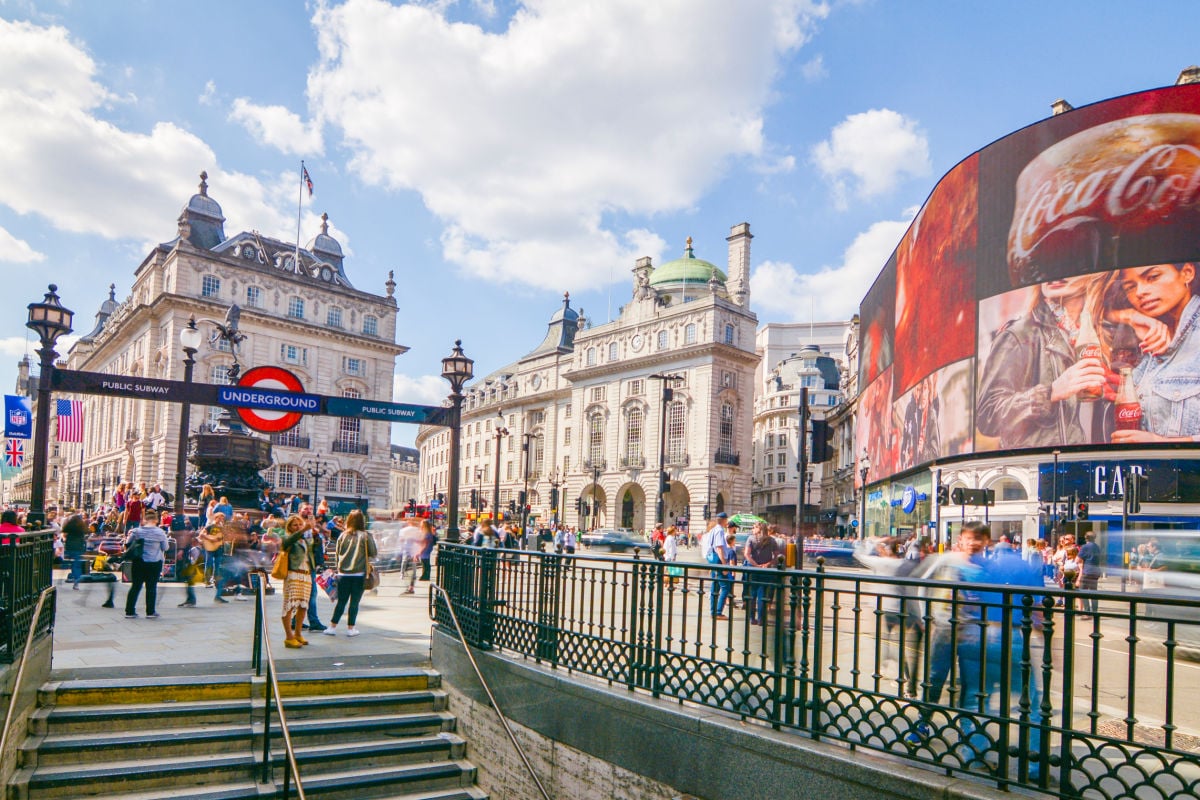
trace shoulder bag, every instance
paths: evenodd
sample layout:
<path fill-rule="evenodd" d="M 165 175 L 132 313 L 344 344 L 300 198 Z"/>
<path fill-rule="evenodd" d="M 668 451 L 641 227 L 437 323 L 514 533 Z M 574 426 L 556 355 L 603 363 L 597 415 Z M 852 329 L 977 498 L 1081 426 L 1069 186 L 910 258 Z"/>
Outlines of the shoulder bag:
<path fill-rule="evenodd" d="M 365 563 L 364 590 L 373 590 L 377 589 L 380 583 L 380 578 L 378 573 L 371 562 L 368 549 L 366 543 L 366 532 L 358 532 L 359 540 L 359 545 L 363 551 L 363 556 Z"/>
<path fill-rule="evenodd" d="M 278 580 L 285 580 L 288 574 L 289 554 L 287 549 L 281 548 L 277 554 L 271 572 L 271 577 Z"/>
<path fill-rule="evenodd" d="M 144 539 L 140 537 L 130 539 L 124 550 L 124 554 L 127 560 L 142 560 L 144 552 Z"/>

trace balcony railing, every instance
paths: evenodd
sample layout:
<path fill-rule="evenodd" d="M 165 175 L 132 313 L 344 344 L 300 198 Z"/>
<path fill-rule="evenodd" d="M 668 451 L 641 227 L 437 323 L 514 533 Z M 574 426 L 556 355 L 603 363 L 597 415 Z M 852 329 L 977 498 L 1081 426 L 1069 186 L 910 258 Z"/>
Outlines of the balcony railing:
<path fill-rule="evenodd" d="M 601 458 L 595 460 L 589 459 L 585 459 L 583 463 L 583 469 L 587 472 L 604 471 L 607 467 L 606 459 Z"/>
<path fill-rule="evenodd" d="M 645 467 L 645 458 L 641 455 L 626 455 L 621 457 L 620 461 L 623 468 L 634 469 L 640 469 Z"/>
<path fill-rule="evenodd" d="M 302 436 L 289 433 L 279 433 L 272 436 L 272 443 L 276 446 L 304 449 L 310 449 L 310 438 L 306 436 Z"/>
<path fill-rule="evenodd" d="M 346 440 L 334 440 L 332 447 L 333 452 L 360 455 L 367 455 L 369 451 L 368 445 L 356 441 Z"/>
<path fill-rule="evenodd" d="M 716 464 L 720 464 L 738 466 L 740 463 L 740 453 L 736 453 L 719 450 L 715 453 L 714 460 Z"/>
<path fill-rule="evenodd" d="M 673 467 L 687 467 L 690 463 L 690 456 L 686 453 L 667 453 L 665 456 L 665 465 Z"/>

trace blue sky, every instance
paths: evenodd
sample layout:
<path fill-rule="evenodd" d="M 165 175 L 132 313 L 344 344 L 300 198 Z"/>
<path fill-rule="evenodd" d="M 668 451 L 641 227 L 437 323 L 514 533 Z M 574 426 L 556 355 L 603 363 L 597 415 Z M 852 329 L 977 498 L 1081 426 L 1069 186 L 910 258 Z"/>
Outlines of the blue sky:
<path fill-rule="evenodd" d="M 113 281 L 124 298 L 136 267 L 154 242 L 167 241 L 202 169 L 227 216 L 226 233 L 254 229 L 290 241 L 295 235 L 299 161 L 305 159 L 317 189 L 303 209 L 302 239 L 315 235 L 323 211 L 348 252 L 346 272 L 356 287 L 381 292 L 389 270 L 395 270 L 401 310 L 398 340 L 412 349 L 397 360 L 396 401 L 435 404 L 446 392 L 439 361 L 458 337 L 483 374 L 536 345 L 564 290 L 599 324 L 629 298 L 635 258 L 674 259 L 692 235 L 698 256 L 723 265 L 729 226 L 747 220 L 753 230 L 752 302 L 761 322 L 849 317 L 937 179 L 967 154 L 1046 115 L 1060 96 L 1077 105 L 1172 83 L 1182 68 L 1200 62 L 1200 2 L 1053 2 L 988 3 L 767 0 L 566 0 L 387 3 L 377 0 L 338 2 L 0 2 L 0 272 L 6 288 L 0 323 L 0 385 L 11 392 L 19 356 L 33 349 L 24 329 L 25 308 L 54 280 L 84 333 Z M 409 443 L 415 430 L 397 428 L 393 439 Z"/>

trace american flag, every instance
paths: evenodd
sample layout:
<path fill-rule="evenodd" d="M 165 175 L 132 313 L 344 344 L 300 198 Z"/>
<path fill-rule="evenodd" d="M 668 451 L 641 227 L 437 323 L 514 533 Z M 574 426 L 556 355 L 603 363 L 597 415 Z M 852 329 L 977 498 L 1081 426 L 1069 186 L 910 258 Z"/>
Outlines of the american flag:
<path fill-rule="evenodd" d="M 58 400 L 56 406 L 57 422 L 57 437 L 59 442 L 83 442 L 83 412 L 82 401 L 76 400 Z"/>
<path fill-rule="evenodd" d="M 13 439 L 8 439 L 5 451 L 5 465 L 8 467 L 18 469 L 23 466 L 24 452 L 24 445 L 21 440 Z"/>
<path fill-rule="evenodd" d="M 310 198 L 313 194 L 314 185 L 306 168 L 302 162 L 302 178 L 305 184 Z"/>

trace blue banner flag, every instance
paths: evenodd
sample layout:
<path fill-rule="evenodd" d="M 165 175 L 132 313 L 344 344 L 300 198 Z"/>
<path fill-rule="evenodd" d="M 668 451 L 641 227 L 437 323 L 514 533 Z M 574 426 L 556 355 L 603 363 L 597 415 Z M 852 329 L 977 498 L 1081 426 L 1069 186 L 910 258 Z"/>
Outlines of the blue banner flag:
<path fill-rule="evenodd" d="M 32 412 L 29 398 L 17 395 L 5 395 L 4 436 L 11 439 L 32 439 Z"/>

